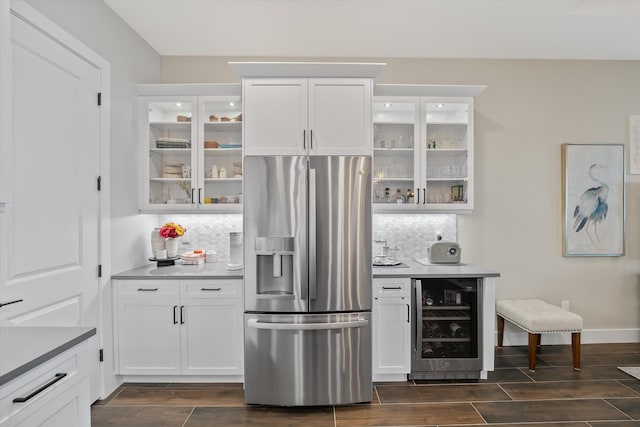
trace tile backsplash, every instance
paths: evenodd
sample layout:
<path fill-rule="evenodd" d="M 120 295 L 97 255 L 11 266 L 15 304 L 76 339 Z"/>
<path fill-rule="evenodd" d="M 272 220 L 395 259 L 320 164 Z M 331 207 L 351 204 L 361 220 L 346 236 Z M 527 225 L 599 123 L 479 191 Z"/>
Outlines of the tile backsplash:
<path fill-rule="evenodd" d="M 373 237 L 378 231 L 383 233 L 388 245 L 399 260 L 419 258 L 427 258 L 427 249 L 434 240 L 436 233 L 441 233 L 445 241 L 457 241 L 457 218 L 455 214 L 373 214 Z"/>
<path fill-rule="evenodd" d="M 457 241 L 457 228 L 456 215 L 452 214 L 373 214 L 373 236 L 378 232 L 382 232 L 389 245 L 400 260 L 427 257 L 427 247 L 434 241 L 436 232 L 442 233 L 444 240 Z M 158 226 L 170 221 L 179 223 L 187 228 L 187 232 L 182 240 L 181 252 L 188 251 L 197 248 L 207 250 L 213 250 L 217 252 L 219 261 L 229 263 L 229 232 L 242 231 L 242 214 L 193 215 L 177 214 L 175 215 L 160 215 Z"/>
<path fill-rule="evenodd" d="M 229 263 L 229 232 L 242 232 L 242 215 L 238 214 L 193 215 L 177 214 L 172 215 L 160 215 L 160 226 L 167 222 L 176 222 L 187 228 L 187 232 L 182 239 L 182 246 L 179 252 L 185 252 L 194 249 L 212 250 L 216 251 L 218 258 L 218 262 Z"/>

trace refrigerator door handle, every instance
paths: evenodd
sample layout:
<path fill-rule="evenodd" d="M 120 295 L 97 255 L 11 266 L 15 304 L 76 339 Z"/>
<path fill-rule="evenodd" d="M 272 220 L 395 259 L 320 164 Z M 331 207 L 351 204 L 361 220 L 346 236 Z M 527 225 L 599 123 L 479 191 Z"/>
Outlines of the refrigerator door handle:
<path fill-rule="evenodd" d="M 246 324 L 249 328 L 273 330 L 319 330 L 342 329 L 365 327 L 370 323 L 367 319 L 359 318 L 353 321 L 329 323 L 277 323 L 263 322 L 256 319 L 249 319 Z"/>
<path fill-rule="evenodd" d="M 309 232 L 309 300 L 313 300 L 316 299 L 317 292 L 316 271 L 317 264 L 316 263 L 316 169 L 309 169 Z"/>

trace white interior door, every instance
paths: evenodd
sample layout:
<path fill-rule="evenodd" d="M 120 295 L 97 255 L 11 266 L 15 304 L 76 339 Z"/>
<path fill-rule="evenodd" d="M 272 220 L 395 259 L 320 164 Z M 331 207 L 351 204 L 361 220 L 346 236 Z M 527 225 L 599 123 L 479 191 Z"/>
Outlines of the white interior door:
<path fill-rule="evenodd" d="M 11 20 L 12 77 L 11 139 L 3 142 L 2 154 L 10 154 L 11 170 L 3 170 L 0 177 L 7 185 L 7 198 L 0 223 L 3 249 L 2 271 L 0 275 L 1 294 L 4 300 L 24 300 L 0 310 L 0 325 L 90 326 L 98 327 L 100 316 L 97 269 L 99 262 L 99 196 L 96 183 L 100 170 L 100 108 L 97 104 L 97 94 L 100 90 L 100 70 L 65 46 L 13 14 Z M 100 384 L 98 357 L 98 339 L 92 338 L 89 352 L 95 351 L 95 364 L 91 363 L 91 398 L 97 397 Z"/>

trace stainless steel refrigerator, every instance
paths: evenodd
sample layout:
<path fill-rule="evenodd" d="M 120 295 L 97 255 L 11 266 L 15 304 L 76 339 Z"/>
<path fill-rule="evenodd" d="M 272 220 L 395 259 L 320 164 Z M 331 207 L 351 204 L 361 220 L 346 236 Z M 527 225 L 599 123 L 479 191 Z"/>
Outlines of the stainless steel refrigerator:
<path fill-rule="evenodd" d="M 372 287 L 371 252 L 371 158 L 366 156 L 282 156 L 248 157 L 244 157 L 244 212 L 245 388 L 245 402 L 253 404 L 296 406 L 345 404 L 370 401 L 372 393 L 371 374 L 371 291 Z"/>

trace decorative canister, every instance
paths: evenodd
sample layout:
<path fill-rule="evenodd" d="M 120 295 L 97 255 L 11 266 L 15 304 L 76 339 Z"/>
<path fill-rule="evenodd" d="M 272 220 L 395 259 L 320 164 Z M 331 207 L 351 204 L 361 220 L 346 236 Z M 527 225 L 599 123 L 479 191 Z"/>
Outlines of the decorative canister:
<path fill-rule="evenodd" d="M 229 268 L 241 268 L 243 261 L 243 256 L 242 252 L 243 248 L 242 246 L 243 242 L 242 232 L 229 232 L 230 240 L 230 255 Z"/>
<path fill-rule="evenodd" d="M 165 239 L 161 237 L 159 233 L 160 229 L 161 228 L 154 228 L 151 233 L 151 243 L 152 257 L 156 257 L 157 252 L 165 249 Z"/>

